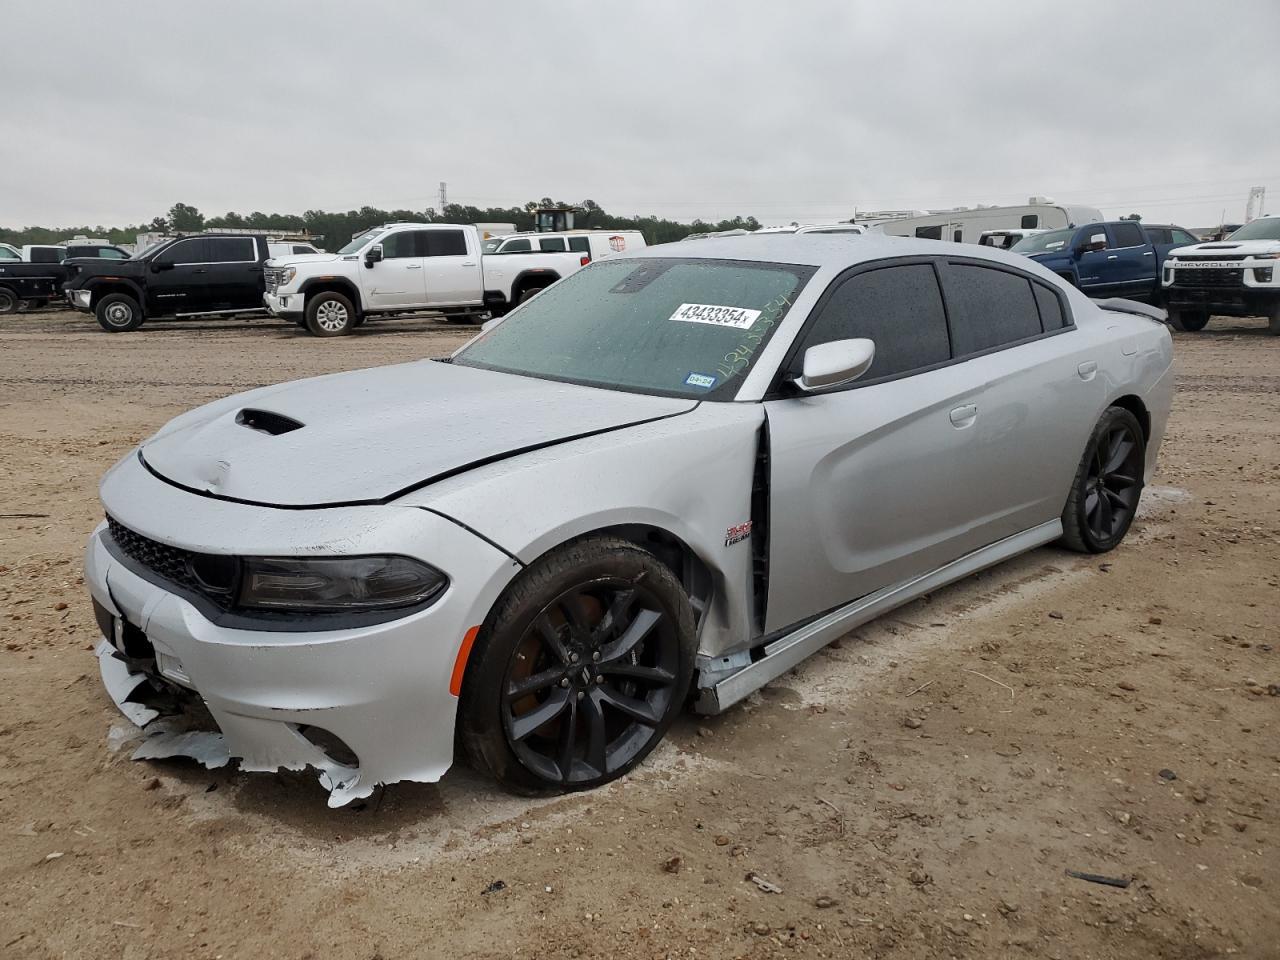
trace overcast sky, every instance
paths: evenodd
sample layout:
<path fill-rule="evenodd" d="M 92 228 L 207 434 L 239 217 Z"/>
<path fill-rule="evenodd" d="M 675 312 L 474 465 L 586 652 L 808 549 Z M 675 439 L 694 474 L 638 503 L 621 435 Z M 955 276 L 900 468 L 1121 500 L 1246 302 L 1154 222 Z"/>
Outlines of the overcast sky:
<path fill-rule="evenodd" d="M 1280 213 L 1279 2 L 883 2 L 570 0 L 565 2 L 160 2 L 6 4 L 0 64 L 6 107 L 0 114 L 0 226 L 114 224 L 147 221 L 181 200 L 206 213 L 434 206 L 438 181 L 448 181 L 449 200 L 483 206 L 519 204 L 534 198 L 593 199 L 608 211 L 709 219 L 751 213 L 767 223 L 845 219 L 858 210 L 1025 202 L 1032 193 L 1194 227 L 1241 218 L 1249 186 L 1267 185 L 1269 211 Z"/>

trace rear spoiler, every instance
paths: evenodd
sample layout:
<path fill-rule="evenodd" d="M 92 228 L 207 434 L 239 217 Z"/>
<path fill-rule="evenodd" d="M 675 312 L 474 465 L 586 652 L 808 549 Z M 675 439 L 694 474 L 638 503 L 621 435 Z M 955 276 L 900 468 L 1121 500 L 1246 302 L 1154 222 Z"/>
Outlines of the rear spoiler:
<path fill-rule="evenodd" d="M 1129 299 L 1119 298 L 1109 298 L 1105 299 L 1094 299 L 1093 302 L 1100 308 L 1108 311 L 1142 316 L 1162 323 L 1168 321 L 1168 313 L 1164 309 Z"/>

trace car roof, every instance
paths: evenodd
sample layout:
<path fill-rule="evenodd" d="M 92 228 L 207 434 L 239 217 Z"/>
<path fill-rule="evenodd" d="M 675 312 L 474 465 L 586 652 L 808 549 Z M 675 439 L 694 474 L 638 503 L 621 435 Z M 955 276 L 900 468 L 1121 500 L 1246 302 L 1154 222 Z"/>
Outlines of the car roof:
<path fill-rule="evenodd" d="M 865 262 L 890 258 L 920 256 L 959 256 L 996 261 L 1026 269 L 1028 262 L 1025 257 L 974 244 L 870 234 L 854 235 L 834 235 L 811 233 L 755 235 L 705 239 L 693 244 L 679 241 L 621 253 L 618 258 L 666 257 L 688 259 L 718 259 L 784 263 L 839 270 Z"/>

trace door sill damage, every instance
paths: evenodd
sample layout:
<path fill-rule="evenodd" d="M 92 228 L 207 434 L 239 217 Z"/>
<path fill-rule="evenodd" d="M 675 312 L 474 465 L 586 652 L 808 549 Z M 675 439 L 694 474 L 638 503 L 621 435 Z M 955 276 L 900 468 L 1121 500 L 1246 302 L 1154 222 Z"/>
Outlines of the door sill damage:
<path fill-rule="evenodd" d="M 278 732 L 268 743 L 262 737 L 243 750 L 235 750 L 198 693 L 175 685 L 146 671 L 142 662 L 126 659 L 104 638 L 95 649 L 104 686 L 121 713 L 141 730 L 144 738 L 131 754 L 132 760 L 191 759 L 210 769 L 221 768 L 236 760 L 241 771 L 275 773 L 282 769 L 296 770 L 314 769 L 322 786 L 329 791 L 328 807 L 336 808 L 371 795 L 378 784 L 362 782 L 356 756 L 340 739 L 319 728 L 287 723 L 271 723 Z M 227 714 L 223 724 L 232 725 L 240 718 Z M 246 724 L 261 723 L 251 718 L 243 718 Z"/>

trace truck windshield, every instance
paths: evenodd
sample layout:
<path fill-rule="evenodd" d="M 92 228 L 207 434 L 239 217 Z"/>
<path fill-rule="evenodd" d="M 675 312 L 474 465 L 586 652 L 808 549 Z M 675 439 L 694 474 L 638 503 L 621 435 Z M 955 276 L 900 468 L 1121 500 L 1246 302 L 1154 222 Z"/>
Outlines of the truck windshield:
<path fill-rule="evenodd" d="M 1232 240 L 1280 240 L 1280 217 L 1272 216 L 1258 218 L 1243 226 L 1231 234 L 1227 239 Z"/>
<path fill-rule="evenodd" d="M 600 261 L 547 288 L 454 357 L 455 364 L 624 391 L 730 401 L 757 357 L 816 268 L 768 262 L 694 259 L 635 259 Z"/>
<path fill-rule="evenodd" d="M 375 228 L 366 231 L 358 235 L 347 244 L 337 251 L 337 255 L 347 255 L 356 253 L 382 232 L 382 228 Z"/>
<path fill-rule="evenodd" d="M 1061 250 L 1069 243 L 1075 232 L 1073 228 L 1046 232 L 1024 238 L 1010 248 L 1012 252 L 1027 254 L 1054 252 Z"/>

